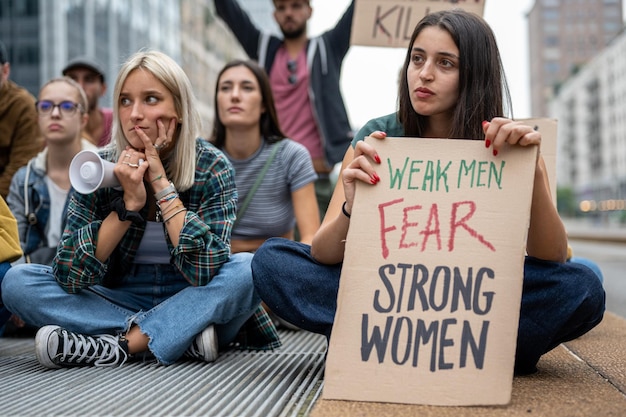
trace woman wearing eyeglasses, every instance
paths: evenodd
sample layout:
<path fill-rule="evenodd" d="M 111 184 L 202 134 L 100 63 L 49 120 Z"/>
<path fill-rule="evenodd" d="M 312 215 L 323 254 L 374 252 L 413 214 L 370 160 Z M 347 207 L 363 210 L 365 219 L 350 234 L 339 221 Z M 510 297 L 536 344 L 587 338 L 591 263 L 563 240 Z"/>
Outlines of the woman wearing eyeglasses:
<path fill-rule="evenodd" d="M 51 79 L 41 88 L 36 105 L 40 130 L 44 137 L 46 147 L 25 166 L 19 169 L 12 178 L 7 203 L 17 220 L 20 240 L 24 256 L 17 264 L 25 261 L 42 264 L 50 264 L 54 256 L 62 231 L 70 188 L 69 169 L 72 158 L 83 149 L 97 149 L 94 145 L 81 137 L 81 131 L 88 119 L 86 112 L 87 99 L 82 87 L 70 78 L 65 77 Z"/>

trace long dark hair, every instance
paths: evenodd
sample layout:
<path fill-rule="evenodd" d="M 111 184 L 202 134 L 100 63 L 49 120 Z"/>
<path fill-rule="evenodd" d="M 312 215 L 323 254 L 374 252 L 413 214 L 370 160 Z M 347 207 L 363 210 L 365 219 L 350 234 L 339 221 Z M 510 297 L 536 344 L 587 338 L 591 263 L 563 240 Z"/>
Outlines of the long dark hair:
<path fill-rule="evenodd" d="M 214 107 L 215 111 L 212 135 L 210 141 L 217 147 L 221 149 L 225 146 L 226 134 L 226 129 L 219 117 L 217 98 L 220 80 L 224 72 L 233 67 L 243 66 L 249 69 L 254 75 L 259 85 L 262 97 L 262 103 L 265 110 L 261 115 L 259 124 L 261 137 L 264 137 L 267 142 L 272 143 L 279 141 L 285 138 L 285 134 L 281 131 L 276 111 L 272 92 L 268 77 L 264 69 L 255 62 L 250 60 L 233 60 L 226 64 L 219 73 L 217 79 L 214 97 Z"/>
<path fill-rule="evenodd" d="M 407 136 L 423 136 L 426 124 L 426 117 L 416 113 L 412 106 L 407 80 L 407 69 L 411 62 L 411 54 L 414 42 L 422 30 L 427 27 L 436 26 L 448 32 L 459 50 L 459 89 L 458 102 L 455 108 L 448 138 L 483 138 L 482 121 L 512 112 L 511 100 L 494 34 L 486 22 L 477 15 L 458 9 L 430 13 L 418 23 L 412 35 L 401 74 L 398 99 L 399 103 L 398 118 L 403 127 Z"/>

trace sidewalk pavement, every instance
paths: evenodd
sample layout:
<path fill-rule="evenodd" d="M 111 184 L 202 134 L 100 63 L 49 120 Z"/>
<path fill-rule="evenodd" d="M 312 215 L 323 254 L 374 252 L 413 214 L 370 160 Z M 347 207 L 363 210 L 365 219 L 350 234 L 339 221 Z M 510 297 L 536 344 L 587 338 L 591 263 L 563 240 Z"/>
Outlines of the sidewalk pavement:
<path fill-rule="evenodd" d="M 626 319 L 607 312 L 602 323 L 583 337 L 560 346 L 542 357 L 535 375 L 514 378 L 511 404 L 504 406 L 463 407 L 444 407 L 330 400 L 323 399 L 323 368 L 326 343 L 324 337 L 306 332 L 280 331 L 285 346 L 273 352 L 232 351 L 220 356 L 216 363 L 182 362 L 167 367 L 148 363 L 131 363 L 119 368 L 83 368 L 48 370 L 41 367 L 35 359 L 33 339 L 0 338 L 0 380 L 2 384 L 0 416 L 169 416 L 280 417 L 383 417 L 402 416 L 437 417 L 626 417 Z"/>
<path fill-rule="evenodd" d="M 538 365 L 539 372 L 533 375 L 514 378 L 511 404 L 504 406 L 463 407 L 443 407 L 327 400 L 323 399 L 318 400 L 310 417 L 380 417 L 403 416 L 436 417 L 516 417 L 520 416 L 563 417 L 626 417 L 626 320 L 611 313 L 607 313 L 602 323 L 583 337 L 562 345 L 542 357 Z"/>
<path fill-rule="evenodd" d="M 168 367 L 139 363 L 127 364 L 121 368 L 88 368 L 45 370 L 36 362 L 33 339 L 0 338 L 0 378 L 3 388 L 0 397 L 0 416 L 65 416 L 70 415 L 93 416 L 145 416 L 306 417 L 381 417 L 402 416 L 437 417 L 622 417 L 626 415 L 626 319 L 607 312 L 602 323 L 583 337 L 560 346 L 542 357 L 535 375 L 514 378 L 511 404 L 504 406 L 478 407 L 443 407 L 329 400 L 323 399 L 323 373 L 325 337 L 304 332 L 280 332 L 285 346 L 274 352 L 232 351 L 221 356 L 216 363 L 182 362 Z"/>

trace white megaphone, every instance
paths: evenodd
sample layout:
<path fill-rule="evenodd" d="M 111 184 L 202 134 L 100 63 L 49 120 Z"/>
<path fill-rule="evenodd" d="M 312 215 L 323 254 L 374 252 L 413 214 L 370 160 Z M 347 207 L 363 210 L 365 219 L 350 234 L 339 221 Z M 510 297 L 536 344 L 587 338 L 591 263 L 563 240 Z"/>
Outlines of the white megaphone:
<path fill-rule="evenodd" d="M 69 171 L 70 175 L 70 181 L 74 189 L 81 194 L 90 194 L 100 188 L 115 187 L 119 186 L 120 184 L 113 171 L 115 163 L 101 159 L 99 155 L 95 152 L 90 150 L 84 150 L 75 155 L 71 162 Z"/>

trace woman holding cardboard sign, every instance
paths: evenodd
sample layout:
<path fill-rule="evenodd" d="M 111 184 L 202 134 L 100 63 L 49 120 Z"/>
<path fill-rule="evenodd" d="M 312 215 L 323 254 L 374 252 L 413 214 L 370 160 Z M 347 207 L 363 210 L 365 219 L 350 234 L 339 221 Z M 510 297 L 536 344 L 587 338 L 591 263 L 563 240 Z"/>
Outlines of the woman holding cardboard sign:
<path fill-rule="evenodd" d="M 398 112 L 371 121 L 362 128 L 344 157 L 341 176 L 321 227 L 310 246 L 273 238 L 258 250 L 253 261 L 253 276 L 256 287 L 265 303 L 282 318 L 302 328 L 330 336 L 336 309 L 336 299 L 344 252 L 344 244 L 350 223 L 356 182 L 360 181 L 375 186 L 381 180 L 375 170 L 382 169 L 376 148 L 361 140 L 374 131 L 375 138 L 384 139 L 385 135 L 433 138 L 478 138 L 484 141 L 486 150 L 496 157 L 505 144 L 516 146 L 540 145 L 542 135 L 528 126 L 502 117 L 510 103 L 496 41 L 490 27 L 478 16 L 458 10 L 433 13 L 423 18 L 414 30 L 401 74 Z M 527 243 L 522 302 L 516 357 L 516 373 L 533 373 L 540 356 L 561 343 L 584 334 L 600 322 L 603 316 L 605 295 L 600 282 L 588 268 L 565 262 L 567 251 L 567 234 L 552 201 L 544 162 L 539 155 L 535 176 Z M 280 259 L 280 266 L 275 265 L 274 259 Z"/>

